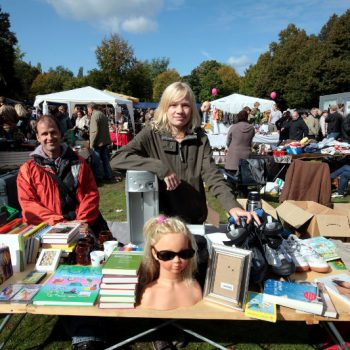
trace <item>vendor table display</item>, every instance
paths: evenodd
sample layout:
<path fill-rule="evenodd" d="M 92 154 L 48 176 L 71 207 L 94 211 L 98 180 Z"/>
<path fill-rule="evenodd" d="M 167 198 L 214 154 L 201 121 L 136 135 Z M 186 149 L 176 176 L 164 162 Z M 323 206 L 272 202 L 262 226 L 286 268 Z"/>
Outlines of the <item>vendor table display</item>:
<path fill-rule="evenodd" d="M 120 147 L 126 145 L 130 140 L 130 134 L 127 132 L 110 132 L 110 137 L 112 142 L 115 146 Z"/>

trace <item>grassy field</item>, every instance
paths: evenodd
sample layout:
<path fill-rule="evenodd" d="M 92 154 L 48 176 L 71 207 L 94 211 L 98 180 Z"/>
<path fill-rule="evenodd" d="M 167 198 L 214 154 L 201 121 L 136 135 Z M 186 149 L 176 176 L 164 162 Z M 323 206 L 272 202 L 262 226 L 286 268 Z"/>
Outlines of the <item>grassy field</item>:
<path fill-rule="evenodd" d="M 318 325 L 309 326 L 301 322 L 279 322 L 275 324 L 257 321 L 248 322 L 230 321 L 207 321 L 187 320 L 179 323 L 213 340 L 220 343 L 228 349 L 249 350 L 303 350 L 316 349 L 316 344 L 323 343 L 325 331 Z M 32 315 L 28 314 L 24 318 L 3 349 L 8 350 L 35 350 L 39 349 L 52 350 L 63 350 L 71 348 L 71 341 L 64 331 L 60 322 L 60 318 L 54 315 L 50 316 L 42 315 Z M 124 181 L 112 184 L 100 184 L 99 189 L 101 197 L 100 201 L 101 211 L 107 220 L 126 221 L 126 210 Z M 145 330 L 154 321 L 145 319 L 108 319 L 110 343 L 114 344 Z M 150 342 L 155 335 L 149 335 L 130 345 L 124 346 L 123 349 L 152 349 Z M 215 347 L 200 341 L 193 337 L 189 337 L 189 344 L 184 349 L 192 350 L 199 349 L 207 350 L 215 349 Z M 226 217 L 215 198 L 208 194 L 208 204 L 220 213 L 221 222 L 226 222 Z M 0 336 L 0 344 L 4 341 L 4 337 L 10 332 L 19 316 L 15 314 Z M 267 198 L 272 205 L 277 206 L 277 197 Z M 342 202 L 349 202 L 349 197 L 336 200 Z"/>

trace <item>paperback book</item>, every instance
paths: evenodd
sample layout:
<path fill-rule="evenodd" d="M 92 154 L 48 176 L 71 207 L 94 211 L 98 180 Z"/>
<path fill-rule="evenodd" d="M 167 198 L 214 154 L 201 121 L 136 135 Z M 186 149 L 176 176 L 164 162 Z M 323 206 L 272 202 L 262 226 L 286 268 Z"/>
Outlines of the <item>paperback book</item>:
<path fill-rule="evenodd" d="M 107 302 L 124 303 L 134 303 L 135 301 L 135 296 L 100 296 L 99 298 L 100 302 Z"/>
<path fill-rule="evenodd" d="M 336 250 L 336 245 L 328 239 L 322 236 L 316 236 L 318 237 L 313 237 L 302 241 L 305 243 L 323 257 L 324 260 L 329 261 L 339 259 L 339 257 Z"/>
<path fill-rule="evenodd" d="M 264 294 L 260 293 L 252 292 L 248 292 L 248 297 L 247 302 L 245 308 L 245 315 L 252 318 L 263 320 L 271 322 L 276 322 L 277 318 L 276 305 L 275 303 L 267 302 L 264 297 Z"/>
<path fill-rule="evenodd" d="M 23 303 L 27 304 L 32 302 L 33 297 L 37 294 L 41 287 L 40 285 L 36 284 L 27 284 L 29 285 L 25 285 L 10 299 L 11 303 Z"/>
<path fill-rule="evenodd" d="M 112 275 L 103 275 L 102 279 L 102 283 L 111 284 L 115 283 L 120 284 L 125 283 L 136 284 L 138 281 L 138 277 L 136 276 L 130 276 Z"/>
<path fill-rule="evenodd" d="M 25 285 L 21 284 L 11 284 L 1 290 L 0 295 L 0 302 L 9 302 L 11 298 L 15 296 L 22 288 Z"/>
<path fill-rule="evenodd" d="M 109 302 L 105 303 L 106 302 L 99 302 L 99 308 L 106 309 L 133 309 L 135 308 L 134 303 L 120 303 L 112 302 L 114 303 Z"/>
<path fill-rule="evenodd" d="M 39 283 L 42 279 L 44 279 L 47 273 L 43 271 L 31 271 L 21 282 L 21 283 L 26 284 L 35 284 Z"/>
<path fill-rule="evenodd" d="M 273 303 L 294 309 L 321 315 L 323 311 L 323 303 L 320 299 L 318 289 L 317 287 L 309 283 L 304 283 L 286 282 L 269 279 L 264 282 L 264 301 Z"/>
<path fill-rule="evenodd" d="M 34 297 L 33 304 L 38 305 L 84 306 L 93 306 L 98 295 L 100 282 L 102 276 L 100 267 L 90 266 L 68 265 L 60 265 L 56 271 L 44 286 L 42 286 L 38 294 Z"/>
<path fill-rule="evenodd" d="M 105 274 L 117 275 L 132 276 L 136 276 L 138 268 L 141 262 L 143 251 L 120 251 L 117 246 L 110 255 L 102 268 L 102 272 L 105 276 Z"/>
<path fill-rule="evenodd" d="M 100 286 L 101 291 L 102 289 L 107 290 L 105 289 L 112 290 L 135 290 L 136 288 L 136 283 L 104 283 L 102 282 Z"/>
<path fill-rule="evenodd" d="M 332 275 L 326 277 L 318 278 L 317 277 L 316 282 L 318 282 L 323 283 L 325 287 L 331 296 L 335 295 L 334 296 L 340 299 L 349 306 L 350 306 L 350 275 L 343 273 L 342 274 Z"/>
<path fill-rule="evenodd" d="M 102 296 L 135 296 L 135 290 L 127 290 L 109 289 L 100 289 L 100 293 L 98 293 Z"/>

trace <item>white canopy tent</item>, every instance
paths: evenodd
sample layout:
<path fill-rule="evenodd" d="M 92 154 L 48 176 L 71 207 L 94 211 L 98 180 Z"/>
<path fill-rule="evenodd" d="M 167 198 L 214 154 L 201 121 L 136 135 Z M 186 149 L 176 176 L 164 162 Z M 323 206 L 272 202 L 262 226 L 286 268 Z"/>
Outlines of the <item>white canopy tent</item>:
<path fill-rule="evenodd" d="M 68 112 L 71 117 L 75 104 L 87 104 L 91 102 L 98 104 L 110 104 L 115 108 L 119 105 L 124 104 L 127 106 L 130 116 L 133 130 L 135 130 L 134 116 L 133 109 L 133 103 L 129 100 L 111 94 L 89 86 L 85 87 L 54 93 L 43 95 L 39 95 L 35 97 L 34 107 L 38 107 L 42 102 L 43 104 L 42 110 L 44 114 L 48 113 L 48 102 L 56 103 L 60 103 L 67 104 L 68 108 Z"/>
<path fill-rule="evenodd" d="M 259 108 L 261 112 L 272 108 L 274 101 L 271 100 L 258 98 L 235 93 L 230 95 L 210 102 L 212 108 L 215 107 L 225 112 L 236 114 L 242 110 L 246 106 L 253 108 L 254 102 L 259 102 L 260 104 Z"/>

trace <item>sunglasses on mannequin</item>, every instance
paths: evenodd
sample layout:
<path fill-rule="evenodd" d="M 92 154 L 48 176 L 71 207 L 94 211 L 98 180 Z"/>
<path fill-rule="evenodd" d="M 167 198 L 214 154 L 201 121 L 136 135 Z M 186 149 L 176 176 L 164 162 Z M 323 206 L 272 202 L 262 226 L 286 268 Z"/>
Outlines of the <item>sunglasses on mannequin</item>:
<path fill-rule="evenodd" d="M 177 256 L 182 259 L 186 260 L 190 259 L 194 256 L 195 252 L 196 251 L 191 248 L 185 249 L 178 252 L 174 252 L 169 250 L 156 251 L 158 250 L 154 247 L 153 248 L 155 251 L 158 259 L 164 261 L 168 261 L 172 260 Z"/>

